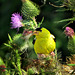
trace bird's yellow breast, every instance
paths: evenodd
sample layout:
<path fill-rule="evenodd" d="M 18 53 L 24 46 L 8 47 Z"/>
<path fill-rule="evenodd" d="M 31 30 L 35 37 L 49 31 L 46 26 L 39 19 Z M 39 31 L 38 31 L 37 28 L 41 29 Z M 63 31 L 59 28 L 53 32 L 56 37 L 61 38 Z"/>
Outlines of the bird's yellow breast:
<path fill-rule="evenodd" d="M 34 44 L 34 49 L 36 53 L 47 54 L 48 54 L 55 49 L 55 43 L 54 39 L 50 37 L 51 38 L 37 38 Z"/>

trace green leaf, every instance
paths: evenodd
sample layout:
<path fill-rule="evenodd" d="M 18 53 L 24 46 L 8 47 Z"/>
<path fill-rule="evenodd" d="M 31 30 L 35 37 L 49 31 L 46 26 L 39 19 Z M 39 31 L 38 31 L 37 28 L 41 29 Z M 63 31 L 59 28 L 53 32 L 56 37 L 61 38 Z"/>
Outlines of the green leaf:
<path fill-rule="evenodd" d="M 72 21 L 70 21 L 70 22 L 66 24 L 63 28 L 64 28 L 70 24 L 74 22 Z"/>
<path fill-rule="evenodd" d="M 59 23 L 69 21 L 75 21 L 75 17 L 71 18 L 58 21 L 57 21 L 54 23 Z"/>
<path fill-rule="evenodd" d="M 58 12 L 69 11 L 69 9 L 62 8 L 64 9 L 57 9 L 56 12 Z"/>
<path fill-rule="evenodd" d="M 35 73 L 32 68 L 29 68 L 28 71 L 28 75 L 34 74 Z"/>
<path fill-rule="evenodd" d="M 26 71 L 22 69 L 22 73 L 23 75 L 27 75 L 27 72 Z"/>
<path fill-rule="evenodd" d="M 33 22 L 29 20 L 24 20 L 22 21 L 25 25 L 29 25 L 33 24 Z"/>
<path fill-rule="evenodd" d="M 75 34 L 73 37 L 74 44 L 75 46 Z"/>
<path fill-rule="evenodd" d="M 8 36 L 11 43 L 12 41 L 12 39 L 10 35 L 8 33 Z"/>
<path fill-rule="evenodd" d="M 44 20 L 44 16 L 41 21 L 38 25 L 39 28 L 40 26 L 43 22 Z"/>
<path fill-rule="evenodd" d="M 4 63 L 1 57 L 0 58 L 0 65 L 3 65 Z"/>
<path fill-rule="evenodd" d="M 69 38 L 69 39 L 67 47 L 70 54 L 75 54 L 75 39 L 74 41 L 75 37 L 71 38 Z"/>
<path fill-rule="evenodd" d="M 75 66 L 75 64 L 67 64 L 70 66 Z"/>
<path fill-rule="evenodd" d="M 8 44 L 4 43 L 5 46 L 12 48 L 12 46 Z"/>
<path fill-rule="evenodd" d="M 31 18 L 33 23 L 33 25 L 37 27 L 37 24 L 35 18 L 33 18 L 35 19 Z"/>

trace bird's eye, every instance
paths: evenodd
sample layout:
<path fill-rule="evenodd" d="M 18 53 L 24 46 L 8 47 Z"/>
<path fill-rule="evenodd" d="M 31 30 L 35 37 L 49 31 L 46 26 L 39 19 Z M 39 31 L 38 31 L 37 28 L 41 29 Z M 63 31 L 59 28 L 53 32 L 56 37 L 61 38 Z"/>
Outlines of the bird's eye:
<path fill-rule="evenodd" d="M 42 28 L 41 26 L 40 28 L 36 28 L 36 31 L 41 31 L 42 32 L 41 28 Z"/>

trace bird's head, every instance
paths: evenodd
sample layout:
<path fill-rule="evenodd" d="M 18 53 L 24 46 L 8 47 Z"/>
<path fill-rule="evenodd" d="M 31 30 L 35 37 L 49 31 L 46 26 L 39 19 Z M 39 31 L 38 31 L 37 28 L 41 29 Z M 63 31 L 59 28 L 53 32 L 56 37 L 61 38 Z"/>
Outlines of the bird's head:
<path fill-rule="evenodd" d="M 41 28 L 37 28 L 33 33 L 34 36 L 35 34 L 36 38 L 40 37 L 38 38 L 50 37 L 51 33 L 45 28 L 43 27 L 39 27 Z"/>

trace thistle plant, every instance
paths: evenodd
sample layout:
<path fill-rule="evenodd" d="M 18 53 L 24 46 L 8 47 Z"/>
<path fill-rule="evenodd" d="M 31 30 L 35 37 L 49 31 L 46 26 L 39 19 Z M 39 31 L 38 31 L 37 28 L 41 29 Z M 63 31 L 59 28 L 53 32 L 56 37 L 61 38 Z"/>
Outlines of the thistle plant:
<path fill-rule="evenodd" d="M 42 18 L 41 22 L 38 23 L 36 20 L 37 15 L 41 14 L 40 13 L 39 6 L 31 1 L 29 0 L 22 0 L 22 4 L 21 13 L 17 12 L 16 14 L 16 12 L 12 13 L 11 18 L 11 20 L 10 25 L 11 23 L 10 29 L 17 29 L 17 34 L 16 34 L 12 37 L 9 33 L 8 36 L 9 39 L 7 43 L 4 43 L 5 47 L 7 48 L 9 52 L 5 55 L 5 60 L 2 60 L 0 57 L 0 74 L 3 75 L 37 75 L 35 74 L 40 75 L 62 75 L 62 67 L 60 63 L 59 62 L 59 58 L 58 60 L 59 53 L 58 55 L 57 50 L 56 48 L 54 53 L 53 51 L 50 55 L 44 55 L 43 53 L 39 60 L 37 57 L 37 56 L 34 51 L 30 50 L 29 52 L 30 39 L 31 40 L 34 38 L 33 33 L 33 32 L 36 28 L 41 27 L 42 21 L 43 23 L 44 18 Z M 74 53 L 75 55 L 75 33 L 73 29 L 69 27 L 66 27 L 66 29 L 64 31 L 69 40 L 68 43 L 68 51 L 72 54 Z M 62 2 L 64 6 L 66 5 L 69 9 L 70 10 L 75 11 L 74 8 L 74 4 L 71 4 L 75 1 L 74 0 L 70 1 L 71 0 L 62 0 Z M 74 15 L 73 18 L 59 21 L 58 23 L 61 22 L 68 21 L 72 21 L 66 25 L 68 25 L 73 22 L 75 19 Z M 36 59 L 31 58 L 33 54 L 34 54 L 34 55 Z M 22 29 L 23 27 L 22 32 L 19 32 L 21 27 Z M 44 0 L 44 5 L 46 2 L 46 0 Z M 53 3 L 52 5 L 54 6 Z M 57 5 L 56 7 L 58 7 Z M 40 54 L 39 55 L 40 57 Z"/>
<path fill-rule="evenodd" d="M 74 29 L 70 28 L 72 27 L 66 27 L 75 21 L 75 8 L 74 4 L 75 6 L 75 1 L 73 0 L 58 0 L 57 3 L 61 2 L 61 6 L 57 6 L 53 4 L 50 3 L 50 5 L 55 6 L 53 7 L 62 8 L 63 7 L 65 9 L 60 10 L 62 9 L 59 10 L 59 9 L 57 11 L 72 11 L 73 12 L 72 16 L 73 14 L 72 18 L 65 19 L 58 21 L 54 22 L 56 23 L 67 22 L 67 24 L 62 27 L 66 29 L 64 31 L 66 35 L 67 37 L 68 35 L 68 43 L 67 47 L 70 54 L 75 54 L 75 34 Z M 65 8 L 66 6 L 68 8 Z"/>
<path fill-rule="evenodd" d="M 26 74 L 26 72 L 21 68 L 21 64 L 22 60 L 21 55 L 25 55 L 25 51 L 27 54 L 27 50 L 29 46 L 29 42 L 30 36 L 32 39 L 31 35 L 34 33 L 32 33 L 36 27 L 39 27 L 42 23 L 41 21 L 38 25 L 35 18 L 38 14 L 39 16 L 39 11 L 37 7 L 29 0 L 25 0 L 23 3 L 21 12 L 23 13 L 21 14 L 17 12 L 18 13 L 13 13 L 11 19 L 11 27 L 9 28 L 13 29 L 17 29 L 17 34 L 14 35 L 14 37 L 12 37 L 8 34 L 9 39 L 8 42 L 9 43 L 4 43 L 5 46 L 8 47 L 9 51 L 10 49 L 9 53 L 7 53 L 5 57 L 6 57 L 5 64 L 7 65 L 5 66 L 9 68 L 8 70 L 7 68 L 7 73 L 15 75 L 18 75 L 16 74 L 21 75 Z M 20 29 L 21 26 L 23 29 L 23 33 L 18 33 Z M 22 18 L 24 15 L 25 18 L 24 19 Z M 0 69 L 3 71 L 5 70 Z M 12 68 L 13 65 L 13 70 Z"/>
<path fill-rule="evenodd" d="M 68 40 L 69 39 L 67 47 L 70 54 L 75 54 L 75 33 L 73 29 L 69 27 L 66 27 L 65 32 L 66 36 L 68 36 Z"/>
<path fill-rule="evenodd" d="M 40 10 L 38 8 L 39 6 L 29 0 L 23 0 L 22 8 L 21 11 L 24 17 L 24 18 L 29 19 L 35 18 L 38 14 L 39 16 Z M 36 6 L 37 6 L 37 7 L 36 8 Z"/>
<path fill-rule="evenodd" d="M 5 75 L 6 67 L 2 58 L 0 56 L 0 74 Z"/>
<path fill-rule="evenodd" d="M 62 11 L 60 12 L 65 11 L 63 12 L 67 11 L 71 11 L 72 13 L 72 17 L 70 18 L 65 19 L 58 21 L 54 22 L 57 23 L 68 22 L 66 23 L 68 24 L 64 25 L 63 29 L 64 28 L 68 25 L 72 24 L 75 20 L 75 1 L 73 0 L 59 0 L 57 1 L 56 2 L 56 3 L 60 3 L 61 1 L 61 5 L 58 6 L 50 3 L 49 1 L 50 6 L 51 5 L 58 8 L 56 11 Z M 63 6 L 63 9 L 58 9 L 61 8 L 62 8 Z"/>

